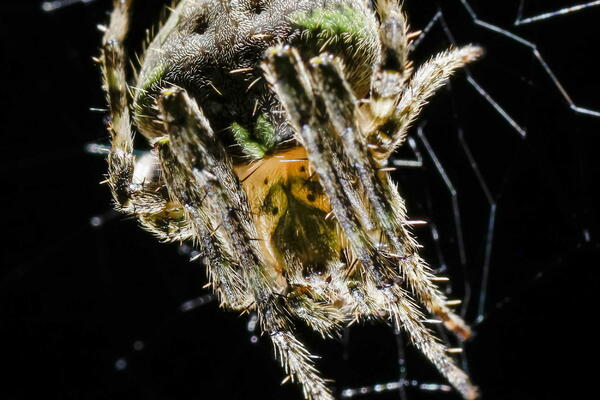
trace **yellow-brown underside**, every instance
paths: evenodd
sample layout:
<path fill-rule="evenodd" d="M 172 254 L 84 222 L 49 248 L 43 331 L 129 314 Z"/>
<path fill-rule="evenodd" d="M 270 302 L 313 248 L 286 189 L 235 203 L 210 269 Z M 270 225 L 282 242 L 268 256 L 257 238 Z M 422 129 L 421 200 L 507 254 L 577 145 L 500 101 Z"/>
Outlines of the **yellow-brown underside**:
<path fill-rule="evenodd" d="M 240 180 L 248 198 L 262 249 L 269 267 L 280 273 L 282 269 L 277 252 L 273 245 L 272 236 L 277 226 L 276 219 L 264 211 L 263 206 L 265 199 L 273 185 L 279 183 L 286 184 L 300 177 L 302 181 L 318 180 L 310 166 L 305 148 L 298 146 L 248 164 L 234 166 L 235 171 Z M 327 213 L 331 211 L 330 203 L 325 195 L 314 195 L 306 185 L 297 185 L 293 190 L 293 196 L 299 199 L 307 199 L 311 206 L 315 207 Z"/>

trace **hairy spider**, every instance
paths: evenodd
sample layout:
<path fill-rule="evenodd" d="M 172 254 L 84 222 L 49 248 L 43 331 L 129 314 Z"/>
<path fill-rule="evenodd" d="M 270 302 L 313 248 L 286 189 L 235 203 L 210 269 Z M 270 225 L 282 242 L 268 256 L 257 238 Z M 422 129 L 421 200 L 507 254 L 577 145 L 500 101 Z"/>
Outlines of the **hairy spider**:
<path fill-rule="evenodd" d="M 410 234 L 404 204 L 385 167 L 387 159 L 403 141 L 407 130 L 431 95 L 448 80 L 453 71 L 481 55 L 479 47 L 468 46 L 439 53 L 414 72 L 408 56 L 412 36 L 397 0 L 180 0 L 145 51 L 135 85 L 129 86 L 124 45 L 132 0 L 115 0 L 110 22 L 106 28 L 100 60 L 111 118 L 108 182 L 118 210 L 133 215 L 163 242 L 192 240 L 201 251 L 213 289 L 224 308 L 241 311 L 257 310 L 262 331 L 268 334 L 288 378 L 301 383 L 306 400 L 333 400 L 333 395 L 313 363 L 311 355 L 294 333 L 293 321 L 300 320 L 324 336 L 330 336 L 352 321 L 371 319 L 387 320 L 408 333 L 413 343 L 466 399 L 477 398 L 477 389 L 449 355 L 449 351 L 425 325 L 425 312 L 435 315 L 462 340 L 470 336 L 469 327 L 449 309 L 449 303 L 435 284 L 436 278 L 417 253 L 418 245 Z M 137 161 L 133 154 L 133 131 L 140 131 L 154 146 L 151 157 Z"/>

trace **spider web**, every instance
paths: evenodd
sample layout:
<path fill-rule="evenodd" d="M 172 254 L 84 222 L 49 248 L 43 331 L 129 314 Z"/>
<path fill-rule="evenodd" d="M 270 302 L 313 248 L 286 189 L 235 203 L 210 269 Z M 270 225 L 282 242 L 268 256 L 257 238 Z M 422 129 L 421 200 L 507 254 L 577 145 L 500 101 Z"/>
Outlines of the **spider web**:
<path fill-rule="evenodd" d="M 549 294 L 566 275 L 586 249 L 598 245 L 595 209 L 589 190 L 594 178 L 592 145 L 600 127 L 600 104 L 597 97 L 600 81 L 588 55 L 593 53 L 600 2 L 521 0 L 497 2 L 454 0 L 444 2 L 405 0 L 405 7 L 413 30 L 423 31 L 414 44 L 415 65 L 453 44 L 475 43 L 484 47 L 487 56 L 458 75 L 432 101 L 392 162 L 398 169 L 395 175 L 412 220 L 427 222 L 412 228 L 423 248 L 423 256 L 438 273 L 451 279 L 444 289 L 452 299 L 464 299 L 457 309 L 477 332 L 458 359 L 487 398 L 555 398 L 556 385 L 541 387 L 547 379 L 565 380 L 564 372 L 539 378 L 530 373 L 521 379 L 518 373 L 540 365 L 543 350 L 564 340 L 551 333 L 554 314 L 544 313 L 542 307 L 555 300 Z M 68 151 L 55 146 L 33 152 L 20 163 L 35 166 L 29 180 L 57 160 L 91 166 L 89 171 L 65 174 L 86 184 L 82 189 L 68 185 L 38 214 L 49 221 L 23 223 L 23 234 L 38 230 L 30 244 L 18 246 L 15 258 L 7 257 L 9 268 L 1 283 L 10 299 L 21 298 L 13 313 L 28 317 L 14 325 L 20 338 L 40 342 L 41 357 L 31 344 L 20 349 L 16 370 L 23 364 L 30 376 L 51 376 L 57 393 L 68 393 L 54 382 L 66 382 L 77 398 L 98 398 L 101 392 L 111 398 L 191 398 L 207 392 L 218 398 L 301 398 L 293 385 L 276 386 L 282 375 L 272 359 L 268 343 L 258 335 L 256 315 L 242 318 L 219 311 L 213 296 L 200 287 L 205 275 L 198 264 L 185 262 L 196 255 L 191 248 L 159 246 L 132 221 L 124 221 L 112 211 L 101 212 L 109 200 L 107 191 L 94 183 L 102 179 L 105 163 L 82 153 L 99 153 L 106 142 L 99 115 L 84 112 L 87 107 L 102 109 L 97 73 L 89 60 L 100 38 L 92 30 L 109 3 L 84 0 L 42 2 L 44 11 L 54 11 L 39 18 L 57 30 L 48 39 L 60 40 L 60 58 L 80 66 L 85 89 L 70 88 L 84 105 L 65 99 L 72 109 L 45 106 L 58 122 L 54 131 L 69 137 Z M 407 337 L 379 324 L 348 328 L 339 341 L 320 341 L 307 334 L 309 347 L 324 358 L 318 362 L 325 375 L 335 378 L 338 398 L 382 399 L 459 398 L 424 358 L 409 345 Z M 78 371 L 92 369 L 109 387 L 98 389 L 98 381 Z M 80 18 L 81 38 L 73 31 L 57 29 L 64 24 L 74 24 Z M 18 204 L 28 204 L 29 190 L 22 189 Z M 63 267 L 39 268 L 59 258 Z M 440 330 L 440 336 L 454 347 L 460 345 Z M 537 345 L 530 342 L 537 333 L 546 337 Z M 72 215 L 64 228 L 55 228 L 64 221 L 61 215 Z M 538 363 L 520 360 L 524 352 Z M 78 207 L 61 203 L 78 198 Z M 536 317 L 519 309 L 536 310 Z M 574 314 L 562 324 L 575 323 Z M 90 196 L 82 202 L 80 189 Z M 66 64 L 56 69 L 74 70 Z M 524 365 L 511 371 L 515 362 Z M 530 321 L 542 325 L 537 331 Z M 525 339 L 527 348 L 517 345 Z"/>

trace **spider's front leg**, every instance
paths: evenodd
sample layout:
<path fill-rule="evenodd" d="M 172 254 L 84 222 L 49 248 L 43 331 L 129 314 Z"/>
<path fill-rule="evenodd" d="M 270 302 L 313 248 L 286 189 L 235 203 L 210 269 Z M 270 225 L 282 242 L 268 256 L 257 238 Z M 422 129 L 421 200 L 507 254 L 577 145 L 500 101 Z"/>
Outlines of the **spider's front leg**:
<path fill-rule="evenodd" d="M 476 60 L 484 53 L 481 47 L 470 45 L 459 48 L 452 48 L 433 57 L 418 68 L 411 78 L 395 106 L 393 112 L 390 116 L 387 128 L 390 136 L 384 147 L 381 147 L 373 153 L 378 159 L 387 159 L 404 141 L 407 131 L 420 113 L 423 107 L 436 92 L 447 83 L 453 73 L 467 64 Z"/>
<path fill-rule="evenodd" d="M 133 137 L 131 125 L 126 67 L 128 62 L 123 45 L 123 41 L 127 33 L 129 22 L 129 16 L 132 0 L 114 1 L 114 8 L 103 38 L 100 59 L 102 76 L 111 118 L 109 129 L 111 141 L 111 148 L 108 155 L 108 182 L 115 202 L 115 206 L 119 211 L 136 216 L 144 227 L 164 241 L 181 241 L 190 238 L 192 234 L 188 221 L 183 216 L 180 205 L 171 201 L 161 180 L 135 181 L 136 158 L 133 154 Z"/>
<path fill-rule="evenodd" d="M 157 141 L 156 146 L 170 191 L 183 205 L 196 231 L 196 240 L 207 241 L 215 249 L 212 253 L 228 261 L 209 260 L 214 275 L 218 276 L 224 285 L 230 283 L 231 268 L 237 268 L 244 285 L 236 290 L 243 291 L 257 309 L 263 331 L 269 335 L 274 345 L 276 353 L 289 377 L 301 383 L 306 398 L 310 400 L 334 400 L 324 379 L 320 377 L 306 348 L 293 334 L 287 316 L 290 312 L 277 290 L 277 285 L 269 275 L 258 241 L 258 237 L 246 195 L 237 177 L 224 147 L 215 134 L 196 103 L 181 89 L 172 89 L 163 92 L 158 102 L 160 113 L 168 136 Z"/>
<path fill-rule="evenodd" d="M 379 30 L 381 46 L 379 61 L 373 71 L 371 82 L 371 95 L 369 101 L 365 102 L 361 108 L 361 127 L 371 148 L 371 154 L 379 160 L 384 161 L 403 143 L 408 129 L 430 97 L 441 87 L 445 85 L 453 73 L 467 64 L 476 60 L 482 55 L 483 51 L 480 47 L 469 45 L 459 48 L 452 48 L 435 56 L 420 67 L 414 75 L 412 63 L 408 56 L 411 49 L 411 40 L 417 33 L 409 33 L 409 27 L 398 0 L 377 0 L 377 11 L 381 21 Z"/>
<path fill-rule="evenodd" d="M 389 119 L 392 114 L 406 82 L 412 71 L 412 65 L 408 57 L 411 36 L 409 30 L 408 24 L 397 0 L 378 0 L 377 5 L 377 12 L 380 19 L 379 36 L 381 45 L 379 61 L 375 66 L 371 81 L 371 95 L 370 102 L 366 103 L 362 110 L 368 115 L 368 129 L 385 134 L 380 129 Z"/>
<path fill-rule="evenodd" d="M 438 307 L 446 308 L 443 297 L 432 282 L 432 276 L 416 253 L 415 246 L 402 223 L 405 219 L 402 205 L 393 201 L 400 197 L 390 192 L 391 183 L 379 177 L 376 164 L 370 157 L 367 146 L 357 124 L 355 100 L 340 69 L 330 57 L 326 56 L 313 60 L 311 70 L 306 67 L 296 49 L 280 48 L 271 49 L 264 65 L 267 76 L 287 112 L 291 123 L 299 134 L 308 154 L 308 158 L 329 198 L 336 217 L 350 244 L 350 248 L 364 268 L 363 292 L 371 315 L 377 315 L 382 309 L 388 311 L 398 327 L 406 329 L 416 345 L 467 400 L 477 397 L 477 390 L 470 382 L 468 376 L 456 366 L 444 347 L 422 323 L 423 316 L 414 305 L 409 293 L 400 288 L 398 281 L 404 278 L 409 288 L 431 312 L 436 312 Z M 374 237 L 382 234 L 391 251 L 378 245 Z M 452 327 L 463 321 L 454 315 L 445 322 Z M 357 210 L 367 210 L 367 223 L 362 222 Z M 374 225 L 375 231 L 363 229 Z M 358 199 L 358 203 L 352 202 L 351 198 Z M 396 271 L 400 266 L 402 275 Z"/>
<path fill-rule="evenodd" d="M 133 137 L 131 129 L 131 121 L 128 97 L 128 87 L 126 73 L 127 58 L 124 51 L 123 42 L 128 31 L 131 0 L 125 1 L 114 1 L 114 8 L 110 17 L 110 22 L 103 36 L 101 54 L 99 60 L 101 64 L 103 82 L 111 118 L 109 129 L 111 140 L 111 149 L 108 156 L 109 170 L 109 184 L 116 203 L 122 208 L 126 209 L 130 200 L 135 163 L 135 158 L 133 154 Z"/>

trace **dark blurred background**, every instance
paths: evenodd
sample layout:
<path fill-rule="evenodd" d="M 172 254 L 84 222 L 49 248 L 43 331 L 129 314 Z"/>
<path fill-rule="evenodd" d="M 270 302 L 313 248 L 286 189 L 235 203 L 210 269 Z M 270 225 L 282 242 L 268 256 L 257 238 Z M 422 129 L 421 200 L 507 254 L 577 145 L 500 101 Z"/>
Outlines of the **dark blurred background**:
<path fill-rule="evenodd" d="M 0 290 L 0 389 L 1 399 L 246 399 L 301 399 L 296 385 L 278 385 L 283 376 L 266 338 L 256 338 L 251 317 L 221 311 L 208 294 L 203 266 L 188 262 L 189 251 L 184 247 L 160 244 L 130 219 L 111 213 L 108 189 L 101 184 L 107 167 L 103 158 L 86 151 L 90 143 L 107 144 L 104 114 L 89 109 L 105 107 L 97 68 L 93 62 L 101 37 L 95 26 L 106 22 L 111 1 L 101 0 L 43 13 L 40 0 L 4 1 L 0 13 L 0 62 L 1 74 L 3 226 Z M 442 16 L 413 53 L 417 63 L 450 45 L 448 31 L 458 44 L 477 43 L 486 48 L 486 58 L 469 68 L 473 78 L 527 134 L 524 138 L 469 82 L 463 71 L 430 104 L 420 121 L 422 129 L 410 132 L 418 154 L 405 145 L 397 159 L 424 160 L 420 168 L 402 167 L 395 173 L 412 218 L 429 220 L 429 226 L 415 228 L 426 260 L 452 278 L 452 298 L 470 297 L 463 311 L 477 334 L 465 347 L 463 362 L 487 399 L 546 399 L 573 398 L 587 386 L 594 386 L 592 369 L 582 363 L 595 347 L 599 241 L 597 196 L 600 117 L 574 112 L 530 47 L 476 24 L 461 1 L 404 1 L 413 29 L 423 29 L 439 10 Z M 576 0 L 491 2 L 471 0 L 470 4 L 481 20 L 508 30 L 533 43 L 576 105 L 600 111 L 600 80 L 594 58 L 598 50 L 600 7 L 590 7 L 571 14 L 520 26 L 512 25 L 521 5 L 524 17 L 579 4 Z M 381 323 L 347 329 L 341 339 L 324 341 L 304 330 L 299 331 L 312 350 L 324 357 L 318 363 L 326 377 L 334 378 L 336 394 L 356 392 L 347 390 L 399 381 L 403 339 Z M 457 395 L 426 384 L 446 384 L 429 363 L 408 345 L 405 354 L 408 399 L 458 399 Z M 129 45 L 138 50 L 146 28 L 154 22 L 163 0 L 139 0 Z M 397 399 L 405 394 L 392 390 L 358 397 L 364 399 Z M 482 287 L 487 264 L 489 268 L 489 288 Z M 440 168 L 457 194 L 452 197 Z"/>

